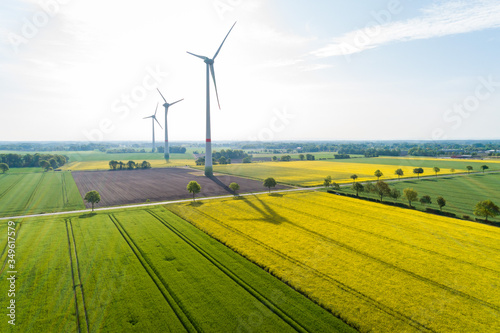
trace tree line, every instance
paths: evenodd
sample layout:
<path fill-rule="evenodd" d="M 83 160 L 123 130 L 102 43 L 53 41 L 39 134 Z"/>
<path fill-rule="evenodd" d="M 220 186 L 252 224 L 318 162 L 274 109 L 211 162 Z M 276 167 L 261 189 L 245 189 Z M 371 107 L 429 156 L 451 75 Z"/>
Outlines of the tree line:
<path fill-rule="evenodd" d="M 133 161 L 129 161 L 125 163 L 121 161 L 112 160 L 110 161 L 109 162 L 109 166 L 111 170 L 123 170 L 144 169 L 149 169 L 151 168 L 151 164 L 147 161 L 143 161 L 139 163 L 137 163 Z"/>
<path fill-rule="evenodd" d="M 47 161 L 53 169 L 63 166 L 69 158 L 65 156 L 56 154 L 42 154 L 38 153 L 32 154 L 18 154 L 9 153 L 5 154 L 0 154 L 0 163 L 4 163 L 11 168 L 34 167 L 41 167 L 41 161 Z"/>

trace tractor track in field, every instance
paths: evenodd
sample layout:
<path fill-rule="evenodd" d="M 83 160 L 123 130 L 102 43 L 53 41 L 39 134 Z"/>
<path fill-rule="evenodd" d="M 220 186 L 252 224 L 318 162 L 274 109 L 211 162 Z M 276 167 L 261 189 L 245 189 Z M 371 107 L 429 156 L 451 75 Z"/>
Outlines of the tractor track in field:
<path fill-rule="evenodd" d="M 45 177 L 46 173 L 42 173 L 42 175 L 36 185 L 34 189 L 30 195 L 24 207 L 23 206 L 23 210 L 27 210 L 36 193 L 38 192 L 40 185 L 43 181 Z"/>
<path fill-rule="evenodd" d="M 61 175 L 61 179 L 62 193 L 63 207 L 65 207 L 69 201 L 67 192 L 66 181 L 66 173 L 62 173 Z"/>
<path fill-rule="evenodd" d="M 201 211 L 196 211 L 196 213 L 204 216 L 210 220 L 224 228 L 229 230 L 252 242 L 289 262 L 302 268 L 303 269 L 312 273 L 318 277 L 331 283 L 341 290 L 367 303 L 390 316 L 395 318 L 421 331 L 436 332 L 425 325 L 398 311 L 381 303 L 369 296 L 328 275 L 313 268 L 304 263 L 285 254 L 252 237 Z M 236 248 L 232 247 L 227 244 L 224 244 L 245 257 L 247 257 Z M 345 321 L 350 322 L 345 318 L 339 318 Z M 267 268 L 267 267 L 260 265 L 260 267 Z M 309 296 L 301 291 L 307 297 Z"/>
<path fill-rule="evenodd" d="M 108 216 L 128 245 L 151 279 L 155 284 L 157 288 L 171 308 L 187 332 L 200 332 L 202 331 L 191 317 L 180 301 L 160 275 L 157 270 L 147 258 L 142 250 L 137 245 L 119 221 L 113 214 L 109 214 Z"/>
<path fill-rule="evenodd" d="M 358 255 L 365 257 L 382 265 L 408 275 L 423 282 L 445 290 L 451 293 L 470 300 L 496 311 L 500 312 L 500 306 L 488 302 L 445 285 L 400 267 L 387 262 L 368 253 L 357 249 L 351 246 L 321 234 L 321 233 L 308 229 L 293 222 L 287 221 L 283 223 L 287 223 L 298 229 L 305 231 L 307 233 L 311 234 L 324 240 Z"/>
<path fill-rule="evenodd" d="M 73 265 L 72 250 L 71 239 L 69 234 L 68 221 L 69 220 L 65 219 L 65 225 L 67 233 L 68 249 L 69 256 L 70 260 L 71 269 L 72 283 L 73 294 L 75 301 L 75 312 L 76 322 L 77 328 L 79 333 L 81 332 L 80 317 L 78 303 L 78 299 L 76 290 L 76 286 Z"/>
<path fill-rule="evenodd" d="M 370 236 L 381 239 L 396 243 L 413 249 L 428 253 L 448 259 L 462 264 L 468 265 L 485 270 L 500 274 L 500 271 L 473 263 L 431 250 L 427 249 L 398 240 L 355 227 L 347 225 L 337 221 L 324 219 L 324 217 L 318 216 L 314 214 L 298 210 L 290 207 L 286 207 L 279 204 L 275 203 L 279 207 L 293 211 L 299 214 L 308 216 L 323 221 L 327 223 L 336 225 L 346 229 L 354 230 L 354 231 L 369 235 Z M 294 198 L 288 198 L 296 201 L 300 201 Z M 355 212 L 352 213 L 356 214 Z"/>
<path fill-rule="evenodd" d="M 258 291 L 219 261 L 199 246 L 187 236 L 162 218 L 154 212 L 148 209 L 147 212 L 197 252 L 218 269 L 242 288 L 263 305 L 266 307 L 279 317 L 290 326 L 298 332 L 308 332 L 307 329 L 302 326 L 289 315 L 274 303 L 263 295 Z"/>
<path fill-rule="evenodd" d="M 86 322 L 87 332 L 87 333 L 90 332 L 89 325 L 88 313 L 86 307 L 85 297 L 84 290 L 84 286 L 82 282 L 80 269 L 79 260 L 74 233 L 71 219 L 68 220 L 70 226 L 72 239 L 73 241 L 73 249 L 74 251 L 77 270 L 78 276 L 78 280 L 79 284 L 77 285 L 78 287 L 79 285 L 82 296 L 82 303 Z"/>
<path fill-rule="evenodd" d="M 422 229 L 409 227 L 404 226 L 400 225 L 400 229 L 412 232 L 412 233 L 417 232 L 421 233 L 430 234 L 430 233 Z M 351 214 L 355 214 L 361 217 L 365 217 L 365 215 L 361 214 L 354 210 L 349 210 L 341 208 L 343 207 L 336 206 L 335 209 Z M 500 251 L 500 248 L 498 248 L 486 245 L 481 246 L 495 251 Z M 466 240 L 461 239 L 458 241 L 474 246 L 477 244 Z M 392 223 L 388 223 L 381 220 L 376 221 L 381 224 L 393 227 Z M 331 209 L 332 207 L 321 203 L 313 202 L 314 204 Z M 474 226 L 466 226 L 478 231 L 484 232 L 484 229 L 475 228 Z M 465 227 L 462 225 L 457 223 L 451 222 L 447 222 L 456 226 Z M 299 201 L 297 198 L 287 197 L 296 201 Z M 311 201 L 302 199 L 300 201 L 305 201 L 311 204 Z M 441 228 L 446 229 L 446 226 Z M 428 214 L 424 212 L 420 213 Z M 375 204 L 380 204 L 379 202 Z M 451 218 L 447 218 L 450 220 Z M 478 266 L 481 267 L 483 266 Z"/>
<path fill-rule="evenodd" d="M 22 222 L 14 222 L 16 223 L 15 228 L 15 236 L 16 242 L 18 241 L 19 237 L 19 231 L 20 231 L 23 224 Z M 5 268 L 9 258 L 10 257 L 6 256 L 1 268 L 0 269 L 0 275 L 2 274 Z M 1 259 L 6 252 L 8 247 L 8 241 L 7 241 L 4 248 L 2 250 L 2 254 L 1 252 L 0 257 Z"/>
<path fill-rule="evenodd" d="M 13 188 L 23 179 L 25 178 L 27 174 L 23 174 L 19 176 L 17 180 L 12 183 L 8 188 L 3 191 L 5 192 L 0 193 L 0 199 L 1 199 Z"/>

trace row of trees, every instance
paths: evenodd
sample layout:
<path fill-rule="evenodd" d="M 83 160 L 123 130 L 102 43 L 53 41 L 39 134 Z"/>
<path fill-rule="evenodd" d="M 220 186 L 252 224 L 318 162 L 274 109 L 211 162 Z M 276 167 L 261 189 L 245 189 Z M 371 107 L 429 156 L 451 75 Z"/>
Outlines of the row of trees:
<path fill-rule="evenodd" d="M 201 190 L 201 186 L 198 182 L 194 181 L 190 181 L 187 186 L 187 191 L 193 195 L 193 201 L 195 201 L 195 194 L 199 193 Z M 269 189 L 269 193 L 270 192 L 272 187 L 273 189 L 277 184 L 276 180 L 271 177 L 264 179 L 263 186 Z M 235 196 L 239 194 L 236 192 L 240 189 L 240 185 L 234 182 L 233 182 L 229 184 L 229 187 L 233 192 Z"/>
<path fill-rule="evenodd" d="M 299 154 L 299 160 L 303 161 L 304 160 L 315 160 L 315 156 L 311 154 L 305 154 L 307 155 L 301 154 Z M 279 158 L 280 161 L 291 161 L 292 159 L 293 158 L 289 155 L 284 155 Z M 273 156 L 272 159 L 274 161 L 278 161 L 278 157 L 277 156 Z"/>
<path fill-rule="evenodd" d="M 146 161 L 140 162 L 142 163 L 137 163 L 133 161 L 129 161 L 125 163 L 121 161 L 111 160 L 110 162 L 109 160 L 109 165 L 112 170 L 122 170 L 143 169 L 148 169 L 152 168 L 150 162 Z"/>
<path fill-rule="evenodd" d="M 66 156 L 55 154 L 41 154 L 37 153 L 32 155 L 33 154 L 17 154 L 10 153 L 6 154 L 0 154 L 0 163 L 6 163 L 10 168 L 31 167 L 38 167 L 43 166 L 39 163 L 42 161 L 48 161 L 54 169 L 62 166 L 66 163 L 68 159 Z M 53 160 L 54 162 L 50 161 Z"/>

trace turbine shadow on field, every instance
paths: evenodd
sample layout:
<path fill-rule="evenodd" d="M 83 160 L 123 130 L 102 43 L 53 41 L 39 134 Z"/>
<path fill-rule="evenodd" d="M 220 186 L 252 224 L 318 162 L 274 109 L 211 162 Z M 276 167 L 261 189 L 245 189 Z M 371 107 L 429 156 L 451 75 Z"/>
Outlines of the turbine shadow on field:
<path fill-rule="evenodd" d="M 211 175 L 213 176 L 207 176 L 207 178 L 208 178 L 214 182 L 214 183 L 218 185 L 226 191 L 231 194 L 234 194 L 234 192 L 225 184 L 215 176 Z"/>
<path fill-rule="evenodd" d="M 261 218 L 251 219 L 236 219 L 242 221 L 262 221 L 278 225 L 284 222 L 288 222 L 288 219 L 280 215 L 268 205 L 257 197 L 255 195 L 254 198 L 260 202 L 264 209 L 260 208 L 251 201 L 246 198 L 240 199 L 244 202 L 257 212 L 262 216 Z"/>

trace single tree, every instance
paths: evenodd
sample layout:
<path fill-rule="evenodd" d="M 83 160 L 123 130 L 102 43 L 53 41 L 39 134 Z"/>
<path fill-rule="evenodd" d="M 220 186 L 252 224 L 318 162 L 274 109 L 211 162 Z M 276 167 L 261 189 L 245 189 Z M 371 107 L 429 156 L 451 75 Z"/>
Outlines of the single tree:
<path fill-rule="evenodd" d="M 423 168 L 414 168 L 413 173 L 416 174 L 417 174 L 417 178 L 419 179 L 420 174 L 423 174 L 424 172 Z"/>
<path fill-rule="evenodd" d="M 324 186 L 328 188 L 330 185 L 332 181 L 332 180 L 331 176 L 327 176 L 324 180 Z"/>
<path fill-rule="evenodd" d="M 420 203 L 424 205 L 426 204 L 430 204 L 432 203 L 431 198 L 429 195 L 425 195 L 420 198 Z"/>
<path fill-rule="evenodd" d="M 116 170 L 118 163 L 119 162 L 115 160 L 111 160 L 109 163 L 110 168 L 114 170 Z"/>
<path fill-rule="evenodd" d="M 390 196 L 392 198 L 396 200 L 397 200 L 401 197 L 401 193 L 399 189 L 395 188 L 394 187 L 391 191 Z"/>
<path fill-rule="evenodd" d="M 301 161 L 305 159 L 305 155 L 303 154 L 299 154 L 299 158 Z"/>
<path fill-rule="evenodd" d="M 436 201 L 439 207 L 442 212 L 442 208 L 446 205 L 446 201 L 443 197 L 439 196 L 440 197 L 437 197 Z"/>
<path fill-rule="evenodd" d="M 87 192 L 84 198 L 84 200 L 91 204 L 92 206 L 92 213 L 94 210 L 94 204 L 96 204 L 100 202 L 101 198 L 99 192 L 98 192 L 94 190 L 93 191 Z"/>
<path fill-rule="evenodd" d="M 486 165 L 483 165 L 480 167 L 483 171 L 484 174 L 485 170 L 489 169 L 490 168 Z"/>
<path fill-rule="evenodd" d="M 500 208 L 490 200 L 485 200 L 477 203 L 474 211 L 474 215 L 482 217 L 485 217 L 485 220 L 488 221 L 488 217 L 494 217 L 498 215 L 500 215 Z"/>
<path fill-rule="evenodd" d="M 435 174 L 437 178 L 437 174 L 441 171 L 439 167 L 434 167 L 433 169 L 435 173 Z"/>
<path fill-rule="evenodd" d="M 271 187 L 275 187 L 277 184 L 276 180 L 274 178 L 270 177 L 266 179 L 265 178 L 263 185 L 263 186 L 268 188 L 270 194 L 271 188 Z"/>
<path fill-rule="evenodd" d="M 395 173 L 397 176 L 398 174 L 398 180 L 401 178 L 399 177 L 404 175 L 404 171 L 400 168 L 396 170 Z"/>
<path fill-rule="evenodd" d="M 451 173 L 454 173 L 455 171 L 454 167 L 453 169 L 452 167 L 450 170 Z"/>
<path fill-rule="evenodd" d="M 273 161 L 277 161 L 278 157 L 277 159 L 277 156 L 273 156 L 272 159 Z"/>
<path fill-rule="evenodd" d="M 466 168 L 468 172 L 468 175 L 472 169 L 473 171 L 473 167 L 471 166 L 466 166 Z"/>
<path fill-rule="evenodd" d="M 333 183 L 331 185 L 333 189 L 338 190 L 340 189 L 340 185 L 335 182 L 331 182 Z"/>
<path fill-rule="evenodd" d="M 377 181 L 379 181 L 380 177 L 384 176 L 383 175 L 383 174 L 380 170 L 376 170 L 374 173 L 374 174 L 377 178 Z"/>
<path fill-rule="evenodd" d="M 136 165 L 134 161 L 128 161 L 126 164 L 128 169 L 134 169 Z"/>
<path fill-rule="evenodd" d="M 364 192 L 369 193 L 374 193 L 375 191 L 375 185 L 372 183 L 367 183 L 365 186 Z"/>
<path fill-rule="evenodd" d="M 408 201 L 409 202 L 409 206 L 412 207 L 411 203 L 414 201 L 416 201 L 418 197 L 418 192 L 416 191 L 411 188 L 407 188 L 403 190 L 404 195 Z"/>
<path fill-rule="evenodd" d="M 146 161 L 144 161 L 140 164 L 142 169 L 150 169 L 151 167 L 151 166 L 150 162 Z"/>
<path fill-rule="evenodd" d="M 201 186 L 195 181 L 190 181 L 187 186 L 187 190 L 191 193 L 193 194 L 193 201 L 195 201 L 195 194 L 200 192 L 201 190 Z"/>
<path fill-rule="evenodd" d="M 229 184 L 229 187 L 234 193 L 236 197 L 237 193 L 237 192 L 240 188 L 239 184 L 238 184 L 234 182 L 233 182 Z"/>
<path fill-rule="evenodd" d="M 226 157 L 222 156 L 221 156 L 218 161 L 219 163 L 219 164 L 223 165 L 227 164 L 227 160 Z"/>
<path fill-rule="evenodd" d="M 391 194 L 391 190 L 389 186 L 386 182 L 382 181 L 377 181 L 377 182 L 375 185 L 375 192 L 380 198 L 380 200 L 382 203 L 384 195 L 385 196 L 389 196 Z"/>
<path fill-rule="evenodd" d="M 353 192 L 354 191 L 356 192 L 356 196 L 359 197 L 359 192 L 363 192 L 364 190 L 364 186 L 360 183 L 357 182 L 352 185 Z"/>
<path fill-rule="evenodd" d="M 9 166 L 5 163 L 0 163 L 0 169 L 2 172 L 3 173 L 7 172 L 9 170 Z"/>
<path fill-rule="evenodd" d="M 125 165 L 126 164 L 121 161 L 119 161 L 118 164 L 120 170 L 122 170 L 124 167 Z"/>
<path fill-rule="evenodd" d="M 248 155 L 247 157 L 243 158 L 242 163 L 251 163 L 251 159 Z"/>
<path fill-rule="evenodd" d="M 353 178 L 353 184 L 355 182 L 358 177 L 356 174 L 352 174 L 350 177 L 352 180 Z"/>

